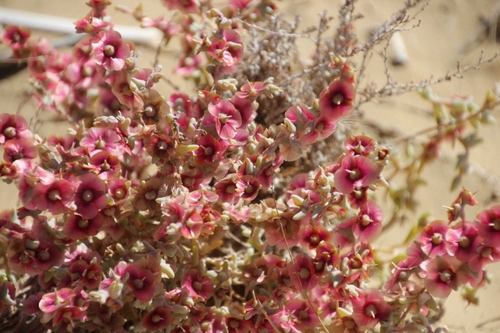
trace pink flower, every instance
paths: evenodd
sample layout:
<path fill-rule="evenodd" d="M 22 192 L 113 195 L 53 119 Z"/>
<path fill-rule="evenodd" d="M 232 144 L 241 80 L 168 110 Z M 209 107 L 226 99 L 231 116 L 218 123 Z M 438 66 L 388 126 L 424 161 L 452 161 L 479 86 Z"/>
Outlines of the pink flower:
<path fill-rule="evenodd" d="M 109 71 L 119 71 L 125 67 L 125 61 L 130 55 L 130 46 L 123 41 L 120 32 L 109 30 L 105 31 L 101 31 L 93 38 L 92 43 L 94 51 L 94 58 L 96 63 L 102 66 Z"/>
<path fill-rule="evenodd" d="M 108 199 L 106 195 L 107 191 L 106 184 L 97 175 L 90 173 L 79 176 L 79 182 L 80 182 L 75 195 L 75 203 L 77 207 L 76 212 L 84 219 L 92 219 L 97 215 L 99 211 L 106 207 Z"/>
<path fill-rule="evenodd" d="M 290 277 L 291 281 L 296 289 L 296 290 L 300 291 L 311 290 L 318 284 L 319 278 L 316 274 L 315 268 L 312 261 L 310 257 L 302 254 L 298 254 L 292 261 L 288 263 L 287 267 Z"/>
<path fill-rule="evenodd" d="M 391 308 L 384 299 L 382 292 L 376 289 L 367 289 L 362 291 L 360 295 L 352 300 L 353 308 L 354 311 L 352 317 L 356 323 L 358 325 L 362 327 L 373 328 L 380 322 L 388 321 L 391 313 Z"/>
<path fill-rule="evenodd" d="M 144 102 L 142 98 L 139 93 L 139 89 L 137 86 L 137 84 L 132 82 L 132 78 L 128 72 L 124 71 L 112 72 L 106 79 L 106 82 L 111 86 L 111 90 L 114 95 L 120 103 L 124 105 L 123 109 L 129 109 L 133 111 L 143 109 L 144 107 Z"/>
<path fill-rule="evenodd" d="M 359 242 L 367 243 L 375 238 L 381 232 L 382 228 L 382 209 L 373 201 L 369 200 L 362 206 L 358 215 L 356 222 L 353 226 L 353 234 Z"/>
<path fill-rule="evenodd" d="M 68 212 L 74 196 L 75 194 L 75 187 L 69 181 L 62 179 L 57 179 L 47 185 L 41 182 L 36 184 L 33 190 L 33 203 L 37 209 L 43 211 L 47 210 L 53 214 L 59 214 Z"/>
<path fill-rule="evenodd" d="M 352 155 L 356 155 L 369 156 L 376 146 L 376 142 L 372 139 L 366 136 L 351 136 L 344 141 L 344 145 L 348 154 Z"/>
<path fill-rule="evenodd" d="M 160 306 L 147 313 L 144 317 L 142 321 L 142 325 L 149 331 L 158 331 L 166 328 L 170 325 L 172 320 L 170 312 L 168 308 Z"/>
<path fill-rule="evenodd" d="M 476 253 L 468 262 L 469 267 L 475 272 L 479 272 L 483 269 L 484 265 L 491 263 L 500 261 L 500 245 L 492 246 L 483 244 L 476 248 Z"/>
<path fill-rule="evenodd" d="M 243 44 L 240 35 L 233 29 L 228 28 L 223 30 L 222 34 L 218 34 L 211 38 L 211 43 L 208 52 L 215 59 L 221 63 L 222 63 L 226 71 L 232 71 L 237 63 L 242 59 L 244 51 Z"/>
<path fill-rule="evenodd" d="M 482 239 L 479 235 L 477 224 L 466 221 L 463 221 L 453 228 L 459 232 L 457 241 L 458 245 L 455 252 L 454 256 L 459 260 L 463 262 L 467 262 L 477 254 L 477 250 L 482 242 Z"/>
<path fill-rule="evenodd" d="M 315 312 L 313 308 L 312 309 L 307 301 L 297 299 L 293 299 L 285 303 L 284 311 L 286 315 L 284 318 L 286 318 L 285 322 L 281 323 L 283 328 L 287 328 L 286 326 L 290 325 L 293 326 L 292 331 L 299 332 L 304 332 L 314 328 L 318 327 L 320 322 L 318 316 Z"/>
<path fill-rule="evenodd" d="M 304 231 L 303 238 L 301 243 L 310 248 L 308 249 L 316 249 L 321 242 L 328 242 L 331 238 L 331 233 L 327 229 L 322 226 L 307 226 Z"/>
<path fill-rule="evenodd" d="M 143 258 L 136 262 L 131 264 L 128 264 L 125 270 L 128 275 L 127 285 L 130 287 L 135 297 L 142 302 L 149 302 L 153 298 L 157 291 L 158 283 L 160 276 L 158 272 L 159 267 L 151 266 L 151 263 L 156 260 L 151 257 L 148 259 Z"/>
<path fill-rule="evenodd" d="M 212 282 L 208 276 L 200 276 L 198 270 L 193 269 L 186 272 L 184 276 L 182 282 L 182 286 L 185 291 L 187 291 L 188 295 L 194 299 L 202 299 L 206 302 L 213 295 L 214 291 L 214 286 Z"/>
<path fill-rule="evenodd" d="M 5 44 L 9 46 L 13 51 L 21 50 L 28 40 L 30 36 L 30 30 L 16 26 L 7 26 L 3 29 L 3 33 L 0 37 L 0 41 Z"/>
<path fill-rule="evenodd" d="M 26 159 L 34 159 L 37 155 L 37 150 L 32 141 L 33 140 L 21 138 L 23 139 L 17 139 L 9 140 L 3 145 L 4 151 L 3 157 L 6 162 L 13 162 L 17 160 Z"/>
<path fill-rule="evenodd" d="M 193 13 L 197 13 L 200 11 L 199 7 L 200 5 L 198 1 L 199 0 L 162 0 L 163 3 L 168 9 L 173 10 L 179 10 L 184 13 L 188 14 Z"/>
<path fill-rule="evenodd" d="M 116 156 L 120 156 L 123 152 L 124 145 L 123 142 L 123 138 L 119 135 L 114 130 L 106 128 L 100 128 L 94 127 L 85 131 L 84 135 L 80 141 L 80 146 L 87 148 L 91 156 L 95 154 L 100 151 L 105 151 Z"/>
<path fill-rule="evenodd" d="M 240 178 L 239 178 L 236 183 L 236 189 L 240 194 L 241 192 L 240 197 L 245 200 L 250 201 L 254 200 L 257 196 L 262 185 L 258 182 L 256 178 L 252 176 L 244 176 Z"/>
<path fill-rule="evenodd" d="M 443 254 L 453 255 L 458 247 L 459 231 L 450 228 L 445 221 L 435 220 L 423 229 L 419 238 L 422 252 L 431 257 L 445 255 Z"/>
<path fill-rule="evenodd" d="M 421 269 L 426 273 L 424 282 L 427 289 L 432 295 L 443 298 L 448 296 L 451 292 L 452 289 L 456 291 L 459 287 L 467 282 L 467 278 L 466 274 L 467 270 L 464 265 L 467 265 L 462 263 L 456 258 L 445 255 L 446 256 L 439 256 L 425 261 L 420 264 Z"/>
<path fill-rule="evenodd" d="M 28 125 L 25 119 L 21 116 L 12 114 L 2 113 L 0 116 L 0 144 L 4 144 L 6 141 L 14 139 L 28 139 L 32 137 L 32 135 L 28 128 Z"/>
<path fill-rule="evenodd" d="M 119 158 L 115 156 L 106 151 L 100 151 L 94 154 L 93 154 L 89 161 L 89 162 L 95 169 L 98 173 L 99 177 L 104 180 L 110 180 L 119 175 L 120 171 L 120 163 Z"/>
<path fill-rule="evenodd" d="M 304 232 L 301 221 L 293 219 L 293 213 L 289 212 L 283 213 L 279 217 L 270 219 L 262 223 L 265 231 L 266 243 L 271 246 L 275 246 L 281 249 L 283 249 L 297 245 L 303 237 Z"/>
<path fill-rule="evenodd" d="M 63 288 L 59 290 L 56 289 L 54 292 L 44 294 L 41 299 L 38 305 L 41 311 L 47 314 L 49 313 L 53 313 L 57 310 L 67 305 L 69 305 L 72 299 L 75 295 L 75 291 L 71 288 Z"/>
<path fill-rule="evenodd" d="M 479 235 L 484 238 L 484 244 L 491 246 L 499 246 L 500 242 L 500 205 L 496 205 L 489 209 L 483 211 L 477 215 L 477 219 L 479 222 L 479 228 L 478 226 Z"/>
<path fill-rule="evenodd" d="M 217 133 L 222 139 L 230 139 L 234 138 L 237 132 L 237 129 L 241 127 L 242 123 L 241 115 L 231 102 L 222 99 L 219 103 L 215 104 L 210 103 L 208 106 L 208 112 L 213 116 Z"/>
<path fill-rule="evenodd" d="M 104 221 L 104 217 L 100 214 L 98 214 L 91 218 L 84 218 L 75 214 L 73 214 L 66 218 L 63 229 L 68 237 L 72 240 L 77 240 L 85 238 L 90 236 L 94 236 L 100 231 Z"/>
<path fill-rule="evenodd" d="M 312 128 L 308 133 L 304 135 L 299 138 L 302 143 L 307 144 L 311 144 L 319 140 L 323 140 L 333 134 L 336 128 L 336 120 L 326 116 L 320 115 L 314 122 Z"/>
<path fill-rule="evenodd" d="M 354 189 L 368 186 L 374 182 L 379 177 L 380 171 L 378 167 L 369 159 L 363 156 L 354 156 L 348 155 L 343 157 L 339 168 L 335 173 L 334 178 L 335 186 L 337 189 L 345 194 L 351 193 Z"/>
<path fill-rule="evenodd" d="M 322 91 L 319 98 L 319 108 L 321 115 L 322 115 L 333 121 L 338 119 L 347 115 L 352 111 L 352 107 L 355 96 L 355 90 L 353 84 L 347 80 L 343 79 L 336 80 L 331 83 L 328 88 Z"/>

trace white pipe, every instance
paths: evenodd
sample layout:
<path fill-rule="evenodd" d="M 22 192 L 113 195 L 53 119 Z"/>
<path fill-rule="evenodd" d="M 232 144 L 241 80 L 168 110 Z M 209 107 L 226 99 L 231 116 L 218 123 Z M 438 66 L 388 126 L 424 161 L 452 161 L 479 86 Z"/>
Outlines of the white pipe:
<path fill-rule="evenodd" d="M 30 29 L 56 32 L 64 34 L 76 34 L 74 23 L 75 20 L 54 16 L 4 8 L 0 8 L 0 24 L 9 25 L 15 25 L 25 27 Z M 115 25 L 113 29 L 121 33 L 123 39 L 137 43 L 148 44 L 152 46 L 157 46 L 160 42 L 162 38 L 162 34 L 159 30 L 153 29 L 147 29 L 138 27 L 118 25 Z"/>

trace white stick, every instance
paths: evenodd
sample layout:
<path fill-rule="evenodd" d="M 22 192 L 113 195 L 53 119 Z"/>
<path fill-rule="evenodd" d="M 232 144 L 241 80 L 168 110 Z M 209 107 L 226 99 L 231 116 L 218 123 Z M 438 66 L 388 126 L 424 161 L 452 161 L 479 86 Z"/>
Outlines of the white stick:
<path fill-rule="evenodd" d="M 408 55 L 404 42 L 400 33 L 399 32 L 395 32 L 392 36 L 390 43 L 392 50 L 390 58 L 392 64 L 395 65 L 404 65 L 409 62 L 409 58 Z"/>
<path fill-rule="evenodd" d="M 74 24 L 74 20 L 50 15 L 40 14 L 4 8 L 0 8 L 0 23 L 7 25 L 16 25 L 32 29 L 39 30 L 56 32 L 64 34 L 76 34 Z M 146 29 L 138 27 L 115 25 L 114 29 L 122 34 L 123 39 L 138 43 L 148 44 L 155 47 L 161 40 L 162 36 L 161 32 L 155 29 Z"/>

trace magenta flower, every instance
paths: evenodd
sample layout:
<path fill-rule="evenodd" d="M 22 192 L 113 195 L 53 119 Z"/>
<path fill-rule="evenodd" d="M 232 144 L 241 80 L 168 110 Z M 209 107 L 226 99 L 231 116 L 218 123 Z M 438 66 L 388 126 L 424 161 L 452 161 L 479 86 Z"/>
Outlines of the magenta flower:
<path fill-rule="evenodd" d="M 422 252 L 431 257 L 446 255 L 453 255 L 458 247 L 458 243 L 460 232 L 457 230 L 450 228 L 446 222 L 438 220 L 431 222 L 431 223 L 423 229 L 419 238 Z"/>
<path fill-rule="evenodd" d="M 32 137 L 32 132 L 28 129 L 28 125 L 25 119 L 21 116 L 13 114 L 2 113 L 0 116 L 0 144 L 4 144 L 6 141 L 14 139 L 28 139 Z"/>
<path fill-rule="evenodd" d="M 338 119 L 347 115 L 352 111 L 352 107 L 355 96 L 355 90 L 353 84 L 347 80 L 343 79 L 332 81 L 329 87 L 322 91 L 319 98 L 319 108 L 321 115 L 322 115 L 333 121 Z"/>
<path fill-rule="evenodd" d="M 354 156 L 348 155 L 343 157 L 339 168 L 335 173 L 334 177 L 335 187 L 344 194 L 350 194 L 354 189 L 368 186 L 374 182 L 379 177 L 380 171 L 376 164 L 364 156 Z"/>
<path fill-rule="evenodd" d="M 107 191 L 106 184 L 97 175 L 90 173 L 79 176 L 79 182 L 80 182 L 75 195 L 75 203 L 77 207 L 76 212 L 84 219 L 92 219 L 97 215 L 99 211 L 106 207 L 108 199 L 106 195 Z"/>
<path fill-rule="evenodd" d="M 94 58 L 96 63 L 102 66 L 109 71 L 119 71 L 125 67 L 125 61 L 130 55 L 130 46 L 123 41 L 120 33 L 112 30 L 107 30 L 105 31 L 101 31 L 92 39 L 92 44 L 94 51 Z"/>
<path fill-rule="evenodd" d="M 236 109 L 232 103 L 226 100 L 221 100 L 219 103 L 215 104 L 210 103 L 208 106 L 209 113 L 213 116 L 217 133 L 221 138 L 226 140 L 234 138 L 237 132 L 237 129 L 241 127 L 242 121 L 240 113 Z"/>
<path fill-rule="evenodd" d="M 208 276 L 201 276 L 197 269 L 193 269 L 186 272 L 182 280 L 182 288 L 187 292 L 189 296 L 196 300 L 197 299 L 203 299 L 203 301 L 207 301 L 213 295 L 214 291 L 214 286 L 212 282 Z"/>
<path fill-rule="evenodd" d="M 456 290 L 461 286 L 467 282 L 467 268 L 465 268 L 464 264 L 454 257 L 444 255 L 446 256 L 439 256 L 425 261 L 420 264 L 421 269 L 425 272 L 425 278 L 424 282 L 427 289 L 432 295 L 443 298 L 448 296 L 451 292 L 452 289 Z"/>
<path fill-rule="evenodd" d="M 374 328 L 379 323 L 389 320 L 391 312 L 391 308 L 384 299 L 382 292 L 376 289 L 367 289 L 362 291 L 360 295 L 352 300 L 353 308 L 353 312 L 352 317 L 358 326 L 369 328 Z"/>

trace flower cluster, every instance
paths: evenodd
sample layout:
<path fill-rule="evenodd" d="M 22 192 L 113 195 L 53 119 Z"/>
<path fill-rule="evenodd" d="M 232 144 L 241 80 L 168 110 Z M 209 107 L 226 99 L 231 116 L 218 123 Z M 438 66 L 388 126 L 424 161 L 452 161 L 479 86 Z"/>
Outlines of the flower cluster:
<path fill-rule="evenodd" d="M 195 97 L 178 91 L 165 98 L 154 86 L 162 77 L 161 68 L 139 68 L 136 63 L 138 52 L 106 19 L 108 1 L 89 0 L 90 13 L 75 23 L 77 31 L 86 34 L 69 55 L 55 50 L 44 40 L 32 40 L 28 31 L 8 26 L 0 37 L 18 59 L 28 58 L 33 94 L 40 106 L 65 116 L 72 125 L 67 135 L 40 138 L 20 115 L 0 114 L 1 178 L 17 185 L 21 206 L 0 214 L 0 253 L 2 257 L 0 311 L 14 306 L 53 332 L 302 332 L 427 331 L 430 318 L 441 310 L 435 298 L 444 297 L 460 287 L 476 288 L 485 283 L 485 264 L 500 261 L 500 206 L 482 211 L 473 222 L 465 218 L 464 206 L 478 204 L 470 192 L 464 189 L 448 211 L 448 221 L 435 221 L 422 227 L 405 258 L 395 263 L 389 279 L 382 279 L 379 289 L 369 285 L 377 270 L 384 269 L 372 241 L 382 232 L 384 217 L 373 193 L 386 184 L 382 170 L 390 162 L 391 150 L 365 135 L 345 136 L 341 150 L 332 152 L 330 162 L 286 176 L 287 172 L 317 144 L 332 137 L 340 123 L 352 113 L 356 97 L 356 81 L 351 63 L 343 56 L 331 56 L 331 77 L 316 98 L 285 106 L 282 123 L 268 124 L 260 119 L 267 101 L 283 92 L 271 76 L 261 81 L 241 81 L 231 76 L 245 65 L 245 26 L 267 21 L 277 8 L 269 1 L 231 1 L 225 10 L 209 8 L 199 1 L 163 0 L 167 8 L 179 11 L 176 21 L 147 17 L 140 8 L 129 10 L 145 27 L 155 27 L 164 33 L 166 41 L 182 35 L 183 52 L 175 72 L 199 84 Z"/>

